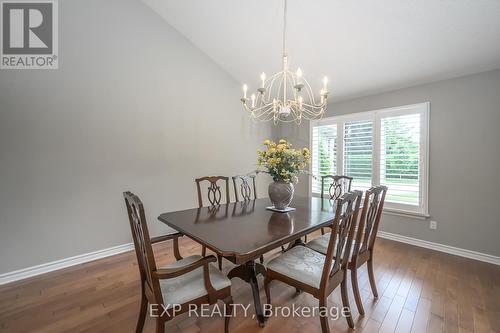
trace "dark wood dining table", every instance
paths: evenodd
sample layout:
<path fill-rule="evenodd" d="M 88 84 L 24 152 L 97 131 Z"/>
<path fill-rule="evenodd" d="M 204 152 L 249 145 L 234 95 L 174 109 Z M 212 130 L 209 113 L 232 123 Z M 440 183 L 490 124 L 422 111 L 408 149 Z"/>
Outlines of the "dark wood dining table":
<path fill-rule="evenodd" d="M 257 277 L 258 273 L 265 276 L 266 272 L 265 266 L 255 261 L 262 255 L 269 251 L 288 244 L 296 245 L 301 243 L 301 237 L 331 224 L 335 214 L 335 202 L 330 200 L 316 197 L 305 197 L 295 196 L 290 206 L 297 210 L 286 213 L 275 212 L 265 209 L 272 204 L 268 198 L 259 199 L 214 206 L 164 213 L 159 216 L 159 220 L 188 237 L 203 245 L 237 265 L 227 274 L 230 279 L 238 277 L 250 284 L 252 290 L 256 315 L 260 326 L 264 326 L 266 318 L 263 314 Z"/>

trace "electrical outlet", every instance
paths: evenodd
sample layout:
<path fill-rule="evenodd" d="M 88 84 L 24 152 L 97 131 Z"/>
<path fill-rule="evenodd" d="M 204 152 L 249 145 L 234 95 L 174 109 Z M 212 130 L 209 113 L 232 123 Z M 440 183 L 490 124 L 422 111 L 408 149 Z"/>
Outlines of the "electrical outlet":
<path fill-rule="evenodd" d="M 431 220 L 430 223 L 429 228 L 433 230 L 436 230 L 437 228 L 437 221 L 435 221 Z"/>

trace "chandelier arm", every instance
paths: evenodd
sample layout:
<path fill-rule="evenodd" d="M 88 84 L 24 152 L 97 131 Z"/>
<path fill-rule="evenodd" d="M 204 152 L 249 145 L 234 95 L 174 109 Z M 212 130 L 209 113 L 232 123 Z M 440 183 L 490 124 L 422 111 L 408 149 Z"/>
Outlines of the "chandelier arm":
<path fill-rule="evenodd" d="M 313 92 L 312 94 L 312 89 L 308 81 L 304 78 L 303 82 L 310 100 L 313 103 L 311 104 L 317 105 L 316 101 L 315 100 Z"/>
<path fill-rule="evenodd" d="M 271 76 L 270 82 L 268 87 L 267 90 L 269 92 L 268 97 L 268 102 L 271 102 L 271 96 L 273 87 L 276 81 L 280 76 L 281 72 L 279 72 Z M 281 85 L 278 89 L 278 90 L 281 89 Z"/>
<path fill-rule="evenodd" d="M 287 73 L 286 77 L 287 79 L 290 83 L 292 88 L 293 96 L 294 100 L 297 100 L 298 96 L 297 91 L 295 88 L 296 84 L 295 78 L 295 74 L 288 70 L 287 70 L 286 74 Z"/>
<path fill-rule="evenodd" d="M 295 106 L 292 108 L 294 115 L 296 119 L 299 118 L 301 118 L 301 114 L 300 109 L 297 105 L 293 105 Z"/>
<path fill-rule="evenodd" d="M 321 104 L 315 104 L 317 105 L 304 103 L 302 104 L 303 108 L 307 107 L 316 109 L 320 109 L 324 107 L 325 105 L 325 103 Z"/>
<path fill-rule="evenodd" d="M 323 113 L 324 112 L 320 112 L 318 116 L 318 113 L 314 113 L 309 111 L 310 110 L 304 110 L 303 115 L 305 116 L 303 117 L 310 120 L 313 119 L 317 119 L 319 115 L 322 115 Z"/>
<path fill-rule="evenodd" d="M 259 108 L 253 109 L 255 110 L 251 111 L 259 117 L 263 115 L 264 114 L 269 113 L 272 109 L 273 108 L 272 104 L 265 104 Z"/>
<path fill-rule="evenodd" d="M 264 112 L 262 111 L 269 107 L 269 104 L 266 104 L 256 108 L 249 108 L 247 105 L 246 107 L 248 111 L 254 114 L 260 114 Z"/>
<path fill-rule="evenodd" d="M 278 101 L 282 102 L 282 97 L 281 99 L 280 95 L 282 91 L 283 81 L 282 75 L 283 75 L 281 71 L 281 78 L 278 83 L 277 90 L 277 94 L 275 99 Z"/>
<path fill-rule="evenodd" d="M 317 114 L 322 112 L 323 107 L 313 107 L 309 106 L 307 107 L 303 107 L 304 111 L 305 111 L 312 114 Z"/>

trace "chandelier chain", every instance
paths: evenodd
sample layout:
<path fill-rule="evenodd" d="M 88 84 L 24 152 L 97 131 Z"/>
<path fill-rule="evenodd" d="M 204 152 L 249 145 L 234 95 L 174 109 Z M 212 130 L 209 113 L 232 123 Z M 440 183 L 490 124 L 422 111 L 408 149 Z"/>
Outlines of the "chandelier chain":
<path fill-rule="evenodd" d="M 283 43 L 282 41 L 283 49 L 283 56 L 287 56 L 286 43 L 287 24 L 287 0 L 284 0 L 284 4 L 283 25 Z"/>

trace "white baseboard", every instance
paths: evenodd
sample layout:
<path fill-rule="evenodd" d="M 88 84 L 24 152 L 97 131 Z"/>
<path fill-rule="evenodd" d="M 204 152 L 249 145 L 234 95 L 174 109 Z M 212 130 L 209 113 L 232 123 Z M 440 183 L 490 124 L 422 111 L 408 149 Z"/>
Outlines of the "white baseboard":
<path fill-rule="evenodd" d="M 133 243 L 129 243 L 105 249 L 59 260 L 43 264 L 5 273 L 0 274 L 0 285 L 24 279 L 46 273 L 76 265 L 88 262 L 133 250 Z"/>
<path fill-rule="evenodd" d="M 133 250 L 133 244 L 129 243 L 93 252 L 59 260 L 6 273 L 0 275 L 0 285 L 20 280 L 61 269 L 107 257 L 129 251 Z M 400 235 L 381 231 L 377 232 L 379 237 L 438 251 L 493 264 L 500 265 L 500 257 L 441 244 Z"/>
<path fill-rule="evenodd" d="M 379 237 L 396 241 L 416 246 L 434 250 L 467 258 L 489 263 L 497 265 L 500 265 L 500 257 L 488 254 L 478 252 L 455 247 L 432 242 L 387 232 L 379 231 L 377 236 Z"/>

